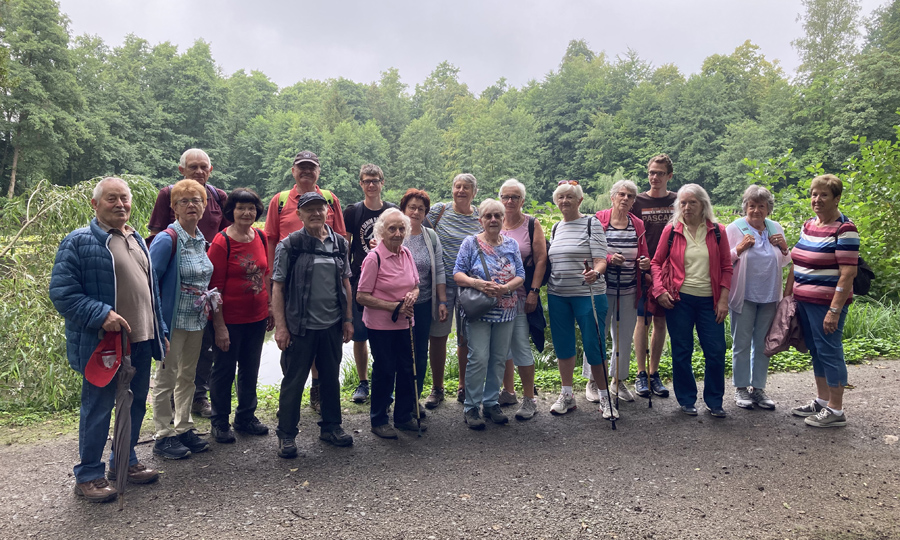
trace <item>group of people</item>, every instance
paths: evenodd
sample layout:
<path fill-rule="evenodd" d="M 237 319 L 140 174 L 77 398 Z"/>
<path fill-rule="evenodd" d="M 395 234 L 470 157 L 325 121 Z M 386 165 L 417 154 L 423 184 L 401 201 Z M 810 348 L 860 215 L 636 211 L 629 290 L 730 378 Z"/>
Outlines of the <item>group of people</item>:
<path fill-rule="evenodd" d="M 658 372 L 668 324 L 671 341 L 674 392 L 682 413 L 696 415 L 697 388 L 691 366 L 695 328 L 705 359 L 703 400 L 712 417 L 724 417 L 725 319 L 731 313 L 734 400 L 738 407 L 773 409 L 776 403 L 765 392 L 768 363 L 763 344 L 782 294 L 793 294 L 814 367 L 817 398 L 791 412 L 817 428 L 846 425 L 841 398 L 848 378 L 840 341 L 858 258 L 859 237 L 852 222 L 839 211 L 842 182 L 830 174 L 813 179 L 810 195 L 816 217 L 804 223 L 799 242 L 789 251 L 782 227 L 768 218 L 775 200 L 765 188 L 751 185 L 742 197 L 743 217 L 726 227 L 717 223 L 708 194 L 695 183 L 668 192 L 674 164 L 662 153 L 648 163 L 650 190 L 642 194 L 631 180 L 616 181 L 610 192 L 611 208 L 589 216 L 580 212 L 584 194 L 577 180 L 560 181 L 552 196 L 563 218 L 552 226 L 549 242 L 539 220 L 523 212 L 527 188 L 514 178 L 503 183 L 497 196 L 473 205 L 478 189 L 476 177 L 463 173 L 452 179 L 452 201 L 433 204 L 427 192 L 411 187 L 396 206 L 381 199 L 385 175 L 377 165 L 364 164 L 358 177 L 365 199 L 343 209 L 336 195 L 318 186 L 320 168 L 317 154 L 304 150 L 293 158 L 291 189 L 275 194 L 266 208 L 256 192 L 240 187 L 227 194 L 208 183 L 213 166 L 204 151 L 192 148 L 183 154 L 178 168 L 184 179 L 159 191 L 146 242 L 130 225 L 131 193 L 125 181 L 110 176 L 97 183 L 91 201 L 96 218 L 61 241 L 52 274 L 49 297 L 65 319 L 68 358 L 72 368 L 84 374 L 105 332 L 125 332 L 136 374 L 130 383 L 134 396 L 128 482 L 153 483 L 160 475 L 137 459 L 134 449 L 146 410 L 152 358 L 157 360 L 152 400 L 156 433 L 153 453 L 167 459 L 181 459 L 210 448 L 194 428 L 192 413 L 209 417 L 216 443 L 234 443 L 234 431 L 265 436 L 270 429 L 256 417 L 256 387 L 265 333 L 274 329 L 283 372 L 276 429 L 279 457 L 296 457 L 302 395 L 311 374 L 310 404 L 320 415 L 320 439 L 339 447 L 354 444 L 342 427 L 339 378 L 342 344 L 352 341 L 359 379 L 353 401 L 370 401 L 370 430 L 380 438 L 398 438 L 398 431 L 425 431 L 421 419 L 443 402 L 447 342 L 455 319 L 459 381 L 457 400 L 463 403 L 464 421 L 473 430 L 510 421 L 501 406 L 519 404 L 515 418 L 525 422 L 537 413 L 533 341 L 543 347 L 544 312 L 539 292 L 547 284 L 547 314 L 563 388 L 549 412 L 560 416 L 576 408 L 573 383 L 580 329 L 587 400 L 598 404 L 603 419 L 618 419 L 620 401 L 635 401 L 627 381 L 633 347 L 638 370 L 633 391 L 640 397 L 670 395 Z M 115 381 L 99 386 L 83 381 L 75 492 L 94 502 L 113 499 L 115 447 L 107 470 L 102 460 L 115 396 Z M 782 268 L 794 261 L 794 271 L 783 289 Z M 421 404 L 429 362 L 433 385 Z M 231 402 L 236 373 L 237 408 L 231 421 Z M 520 402 L 513 386 L 517 369 L 523 395 Z M 613 339 L 612 354 L 607 358 L 607 328 Z M 252 227 L 266 213 L 264 231 Z"/>

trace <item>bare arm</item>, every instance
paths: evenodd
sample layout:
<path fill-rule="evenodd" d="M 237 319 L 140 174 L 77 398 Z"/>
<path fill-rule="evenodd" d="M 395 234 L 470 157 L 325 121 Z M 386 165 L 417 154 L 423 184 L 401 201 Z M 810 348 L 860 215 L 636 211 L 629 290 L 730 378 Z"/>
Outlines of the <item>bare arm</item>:
<path fill-rule="evenodd" d="M 280 350 L 284 350 L 289 346 L 291 339 L 287 327 L 284 309 L 284 283 L 276 281 L 272 283 L 272 309 L 275 322 L 275 340 Z"/>

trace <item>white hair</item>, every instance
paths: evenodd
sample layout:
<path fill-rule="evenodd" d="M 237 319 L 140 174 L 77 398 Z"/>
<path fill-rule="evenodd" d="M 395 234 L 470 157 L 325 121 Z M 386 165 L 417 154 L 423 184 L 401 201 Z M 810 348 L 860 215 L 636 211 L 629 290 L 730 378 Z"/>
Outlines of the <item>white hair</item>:
<path fill-rule="evenodd" d="M 132 200 L 132 196 L 130 188 L 125 180 L 115 177 L 104 177 L 94 187 L 92 194 L 92 200 L 98 201 L 102 198 L 105 185 L 113 181 L 120 182 L 124 185 L 128 196 L 128 200 Z"/>
<path fill-rule="evenodd" d="M 186 167 L 188 157 L 200 156 L 204 157 L 211 166 L 211 161 L 208 155 L 204 150 L 197 148 L 192 148 L 185 151 L 181 156 L 179 163 L 179 167 L 183 168 Z"/>
<path fill-rule="evenodd" d="M 396 208 L 390 208 L 382 213 L 374 224 L 374 237 L 378 242 L 382 242 L 385 225 L 385 221 L 392 216 L 399 216 L 404 224 L 406 229 L 404 236 L 404 241 L 408 238 L 411 232 L 411 223 L 409 217 Z"/>
<path fill-rule="evenodd" d="M 553 193 L 552 198 L 554 204 L 558 204 L 558 199 L 561 194 L 571 194 L 575 195 L 576 199 L 580 201 L 584 199 L 583 190 L 580 185 L 567 183 L 559 185 Z"/>
<path fill-rule="evenodd" d="M 479 218 L 489 212 L 493 210 L 503 214 L 505 213 L 505 208 L 499 200 L 488 198 L 483 200 L 480 204 L 478 208 L 478 212 Z"/>
<path fill-rule="evenodd" d="M 674 226 L 682 219 L 682 211 L 680 203 L 683 196 L 687 194 L 693 195 L 701 204 L 701 218 L 705 221 L 707 220 L 713 223 L 718 223 L 714 213 L 709 195 L 704 188 L 697 184 L 684 184 L 678 191 L 673 215 L 669 223 Z"/>
<path fill-rule="evenodd" d="M 467 173 L 460 173 L 455 176 L 453 180 L 451 186 L 455 185 L 457 181 L 463 181 L 467 183 L 473 187 L 473 191 L 477 191 L 477 181 L 474 175 Z"/>
<path fill-rule="evenodd" d="M 614 198 L 617 193 L 623 188 L 627 190 L 637 197 L 638 189 L 636 185 L 633 181 L 627 179 L 623 179 L 614 183 L 610 190 L 610 199 Z"/>
<path fill-rule="evenodd" d="M 523 200 L 525 199 L 526 195 L 526 189 L 525 185 L 521 182 L 514 178 L 510 178 L 503 183 L 500 188 L 498 192 L 498 196 L 501 195 L 504 188 L 512 187 L 518 190 Z"/>

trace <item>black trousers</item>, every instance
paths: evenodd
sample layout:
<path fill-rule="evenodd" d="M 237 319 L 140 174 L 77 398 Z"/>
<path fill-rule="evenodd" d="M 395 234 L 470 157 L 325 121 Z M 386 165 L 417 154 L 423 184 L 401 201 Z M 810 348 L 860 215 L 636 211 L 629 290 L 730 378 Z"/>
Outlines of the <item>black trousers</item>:
<path fill-rule="evenodd" d="M 307 330 L 304 336 L 291 335 L 291 343 L 281 354 L 281 364 L 283 375 L 279 400 L 277 435 L 281 438 L 295 438 L 298 433 L 302 395 L 313 361 L 319 370 L 321 418 L 318 424 L 323 432 L 331 432 L 342 423 L 340 404 L 340 392 L 339 374 L 341 358 L 342 336 L 342 321 L 338 322 L 330 328 L 319 330 Z"/>
<path fill-rule="evenodd" d="M 409 330 L 380 330 L 368 329 L 369 341 L 373 357 L 370 400 L 371 404 L 370 420 L 372 427 L 388 424 L 387 410 L 391 403 L 391 394 L 394 393 L 396 400 L 393 415 L 395 424 L 407 422 L 413 417 L 416 400 L 416 390 L 412 367 L 413 360 Z"/>
<path fill-rule="evenodd" d="M 209 392 L 213 414 L 210 420 L 212 425 L 222 427 L 228 424 L 231 411 L 232 388 L 235 381 L 235 373 L 237 369 L 237 395 L 238 403 L 234 418 L 236 424 L 246 424 L 254 418 L 257 405 L 257 384 L 262 350 L 266 332 L 267 318 L 254 323 L 236 324 L 226 324 L 229 334 L 230 342 L 229 351 L 223 351 L 214 346 L 217 355 L 209 379 L 210 388 Z"/>
<path fill-rule="evenodd" d="M 220 351 L 215 345 L 215 336 L 213 326 L 211 320 L 205 327 L 195 375 L 195 393 L 194 400 L 207 398 L 207 393 L 210 389 L 210 381 L 211 371 L 217 355 Z"/>

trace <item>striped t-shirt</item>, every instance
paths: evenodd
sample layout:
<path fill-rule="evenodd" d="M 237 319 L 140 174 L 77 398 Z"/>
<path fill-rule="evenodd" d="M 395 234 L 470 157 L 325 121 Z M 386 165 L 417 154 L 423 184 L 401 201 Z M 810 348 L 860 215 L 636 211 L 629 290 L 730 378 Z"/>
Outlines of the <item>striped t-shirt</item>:
<path fill-rule="evenodd" d="M 592 259 L 600 258 L 605 259 L 607 255 L 607 242 L 602 226 L 595 216 L 584 216 L 571 221 L 561 221 L 554 225 L 549 257 L 551 264 L 551 274 L 548 286 L 548 294 L 566 297 L 590 296 L 592 292 L 591 287 L 583 283 L 584 259 L 592 265 Z M 598 279 L 593 286 L 593 294 L 606 294 L 606 285 L 604 279 Z M 591 220 L 591 239 L 587 237 L 588 221 Z"/>
<path fill-rule="evenodd" d="M 616 229 L 611 223 L 605 233 L 609 253 L 620 253 L 626 258 L 622 266 L 607 266 L 606 279 L 608 290 L 614 291 L 617 287 L 621 296 L 635 293 L 637 288 L 636 261 L 638 253 L 638 238 L 631 217 L 628 217 L 628 223 L 625 229 Z"/>
<path fill-rule="evenodd" d="M 454 209 L 452 202 L 447 203 L 439 203 L 432 206 L 428 214 L 429 221 L 434 224 L 437 219 L 437 225 L 433 228 L 437 234 L 441 244 L 447 287 L 454 286 L 453 271 L 462 242 L 469 236 L 478 234 L 483 230 L 478 217 L 477 207 L 472 206 L 473 213 L 469 215 L 457 213 Z M 442 215 L 441 210 L 445 209 Z"/>
<path fill-rule="evenodd" d="M 839 265 L 858 265 L 860 240 L 858 232 L 851 220 L 842 214 L 836 222 L 823 226 L 815 226 L 815 217 L 804 223 L 800 239 L 791 252 L 791 256 L 794 263 L 794 283 L 793 293 L 796 300 L 816 304 L 827 305 L 831 304 L 840 275 Z M 852 290 L 846 303 L 852 303 Z"/>

